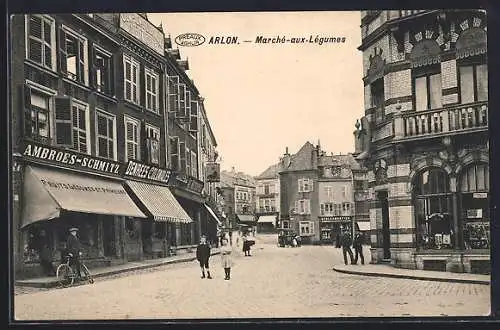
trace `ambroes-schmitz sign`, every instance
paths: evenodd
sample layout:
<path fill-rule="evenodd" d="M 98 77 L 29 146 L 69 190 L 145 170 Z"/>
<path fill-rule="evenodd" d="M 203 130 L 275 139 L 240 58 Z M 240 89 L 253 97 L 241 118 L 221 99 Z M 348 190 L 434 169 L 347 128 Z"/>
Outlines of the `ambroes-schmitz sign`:
<path fill-rule="evenodd" d="M 121 175 L 121 164 L 111 160 L 104 160 L 88 155 L 81 154 L 70 150 L 61 149 L 30 142 L 26 144 L 23 154 L 25 157 L 61 165 L 76 169 L 89 170 L 106 174 L 116 175 L 117 176 Z"/>

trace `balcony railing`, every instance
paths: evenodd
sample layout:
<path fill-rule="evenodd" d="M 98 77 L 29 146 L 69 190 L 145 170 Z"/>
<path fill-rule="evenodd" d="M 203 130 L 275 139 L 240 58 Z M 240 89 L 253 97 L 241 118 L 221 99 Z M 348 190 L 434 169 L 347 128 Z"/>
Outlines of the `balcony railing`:
<path fill-rule="evenodd" d="M 427 111 L 401 113 L 394 116 L 395 140 L 420 138 L 447 135 L 447 133 L 464 133 L 472 131 L 482 130 L 488 128 L 488 102 L 482 102 L 480 103 L 468 104 L 450 108 L 444 108 Z"/>

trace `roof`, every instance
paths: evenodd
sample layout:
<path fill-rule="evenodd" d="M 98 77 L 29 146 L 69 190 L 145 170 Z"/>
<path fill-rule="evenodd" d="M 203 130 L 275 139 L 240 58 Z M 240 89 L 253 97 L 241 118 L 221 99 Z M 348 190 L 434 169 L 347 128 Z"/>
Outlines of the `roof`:
<path fill-rule="evenodd" d="M 280 163 L 269 166 L 266 170 L 256 177 L 256 179 L 273 179 L 278 177 L 279 172 L 280 168 Z"/>
<path fill-rule="evenodd" d="M 253 177 L 242 172 L 230 171 L 223 170 L 222 172 L 221 170 L 221 184 L 225 186 L 233 187 L 236 185 L 250 187 L 256 187 L 256 182 L 254 178 Z"/>
<path fill-rule="evenodd" d="M 314 155 L 313 152 L 315 148 L 308 140 L 301 148 L 297 153 L 291 156 L 291 161 L 289 167 L 283 170 L 290 171 L 313 170 L 313 159 Z"/>
<path fill-rule="evenodd" d="M 344 155 L 336 155 L 324 156 L 320 157 L 318 164 L 320 166 L 345 166 L 355 170 L 357 169 L 361 169 L 360 165 L 352 154 L 348 154 Z"/>

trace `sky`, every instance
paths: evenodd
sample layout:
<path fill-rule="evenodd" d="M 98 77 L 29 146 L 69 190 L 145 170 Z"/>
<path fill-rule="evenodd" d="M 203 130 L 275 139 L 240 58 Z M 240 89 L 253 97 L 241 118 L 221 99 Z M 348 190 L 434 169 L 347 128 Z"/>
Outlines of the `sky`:
<path fill-rule="evenodd" d="M 166 34 L 170 34 L 174 48 L 179 48 L 182 60 L 188 58 L 189 66 L 188 76 L 193 79 L 205 101 L 206 112 L 218 144 L 217 149 L 221 157 L 221 168 L 228 170 L 232 168 L 250 175 L 258 175 L 271 165 L 277 163 L 287 147 L 290 153 L 296 153 L 307 140 L 315 144 L 320 140 L 322 149 L 329 153 L 346 153 L 354 151 L 354 124 L 363 114 L 362 53 L 357 48 L 361 43 L 360 12 L 304 12 L 214 13 L 149 13 L 148 18 L 154 25 L 161 25 Z M 255 42 L 257 36 L 294 38 L 345 37 L 345 43 L 312 43 L 260 44 Z M 175 37 L 184 33 L 201 33 L 206 39 L 205 43 L 195 48 L 175 45 Z M 238 37 L 239 44 L 209 44 L 210 37 L 233 36 Z"/>

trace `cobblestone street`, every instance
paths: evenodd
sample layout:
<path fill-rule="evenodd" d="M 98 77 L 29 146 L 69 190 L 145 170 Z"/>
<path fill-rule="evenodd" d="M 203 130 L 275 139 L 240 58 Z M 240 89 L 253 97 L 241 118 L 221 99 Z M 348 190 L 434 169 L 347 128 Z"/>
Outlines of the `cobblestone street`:
<path fill-rule="evenodd" d="M 341 274 L 332 270 L 332 266 L 341 262 L 341 250 L 328 246 L 304 246 L 300 248 L 277 248 L 274 237 L 261 236 L 253 248 L 253 257 L 244 257 L 239 248 L 236 253 L 230 281 L 224 281 L 224 272 L 221 267 L 220 256 L 212 256 L 211 263 L 214 280 L 200 279 L 199 269 L 196 262 L 181 263 L 99 279 L 92 285 L 84 285 L 62 289 L 21 289 L 14 298 L 14 311 L 16 320 L 86 319 L 121 319 L 216 318 L 297 317 L 394 316 L 457 316 L 488 315 L 490 308 L 490 286 L 483 285 L 412 280 Z"/>

